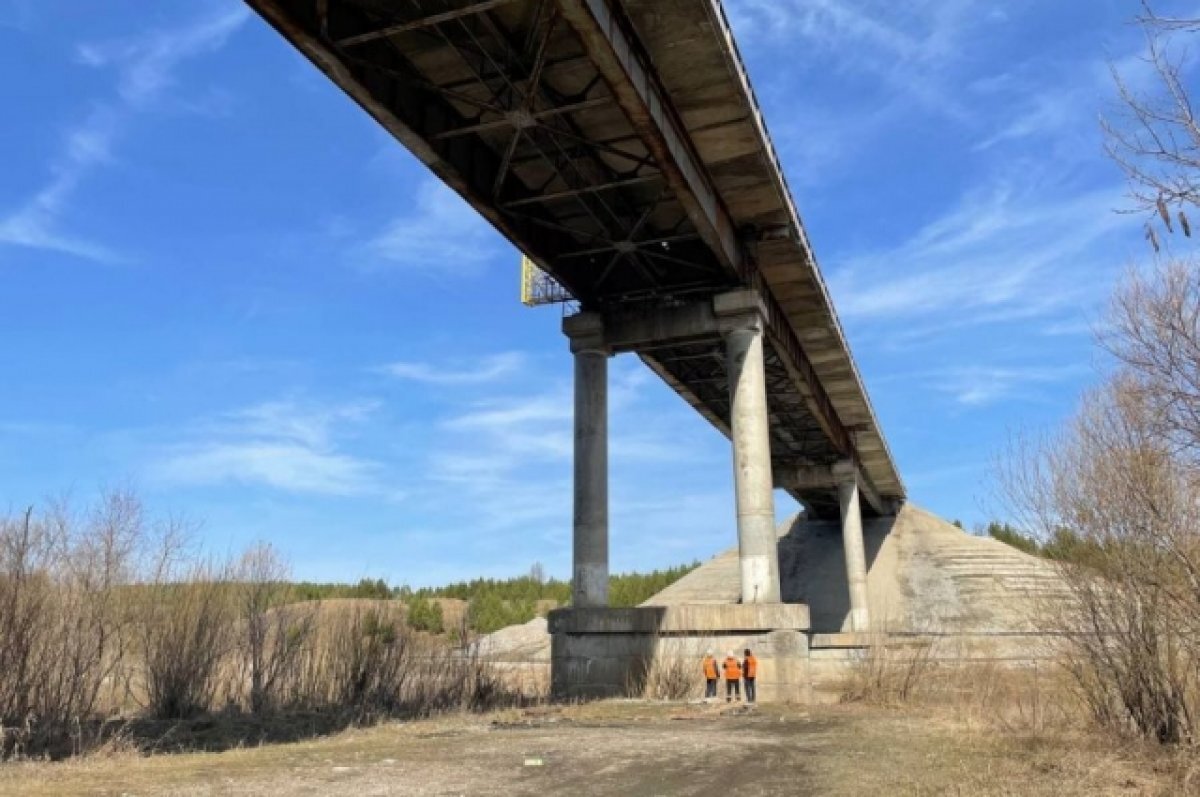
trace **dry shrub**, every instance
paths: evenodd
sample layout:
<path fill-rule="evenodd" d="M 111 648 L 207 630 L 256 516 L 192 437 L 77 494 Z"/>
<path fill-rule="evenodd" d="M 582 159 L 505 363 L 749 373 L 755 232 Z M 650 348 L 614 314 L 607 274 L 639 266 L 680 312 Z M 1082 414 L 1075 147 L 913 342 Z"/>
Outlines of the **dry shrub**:
<path fill-rule="evenodd" d="M 284 692 L 297 677 L 302 658 L 315 628 L 316 614 L 311 607 L 294 604 L 294 590 L 289 582 L 290 570 L 275 548 L 260 543 L 242 555 L 235 572 L 234 602 L 240 618 L 235 634 L 233 662 L 233 684 L 229 691 L 230 700 L 243 704 L 250 713 L 261 714 L 279 709 L 285 703 Z"/>
<path fill-rule="evenodd" d="M 1044 622 L 1065 632 L 1065 663 L 1092 714 L 1102 726 L 1164 743 L 1196 744 L 1200 725 L 1200 325 L 1200 270 L 1194 262 L 1172 262 L 1148 274 L 1133 274 L 1115 296 L 1110 328 L 1101 341 L 1121 365 L 1109 379 L 1088 395 L 1072 421 L 1056 436 L 1014 444 L 1001 473 L 1006 494 L 1028 528 L 1073 541 L 1060 568 L 1072 598 L 1047 612 Z"/>
<path fill-rule="evenodd" d="M 221 668 L 232 643 L 230 629 L 232 614 L 228 567 L 201 561 L 160 570 L 155 581 L 139 593 L 136 628 L 147 710 L 155 717 L 165 719 L 184 719 L 203 713 L 213 705 L 220 682 Z"/>
<path fill-rule="evenodd" d="M 627 695 L 649 700 L 679 701 L 699 697 L 702 691 L 703 681 L 699 656 L 681 655 L 678 641 L 673 642 L 669 637 L 660 637 L 655 640 L 653 653 L 640 658 L 628 677 L 625 689 Z"/>
<path fill-rule="evenodd" d="M 842 688 L 842 700 L 849 702 L 863 702 L 878 705 L 901 705 L 915 700 L 922 690 L 930 689 L 929 679 L 933 666 L 931 654 L 932 642 L 923 639 L 905 642 L 889 641 L 885 634 L 880 633 L 872 636 L 869 646 L 857 653 Z"/>
<path fill-rule="evenodd" d="M 1084 711 L 1059 661 L 1030 659 L 1024 660 L 979 658 L 979 652 L 957 636 L 938 638 L 930 636 L 899 638 L 879 635 L 852 665 L 842 687 L 841 700 L 888 707 L 919 707 L 947 712 L 957 722 L 1026 737 L 1036 737 L 1051 731 L 1059 732 L 1080 727 Z"/>
<path fill-rule="evenodd" d="M 121 586 L 129 578 L 136 549 L 145 532 L 140 503 L 128 493 L 112 492 L 85 518 L 74 515 L 64 501 L 54 504 L 41 515 L 31 509 L 17 517 L 0 518 L 0 720 L 6 730 L 0 743 L 0 754 L 78 749 L 90 743 L 91 730 L 85 723 L 95 714 L 104 691 L 118 681 L 128 641 L 128 616 Z"/>
<path fill-rule="evenodd" d="M 507 684 L 494 665 L 480 658 L 469 644 L 460 649 L 408 627 L 401 604 L 390 601 L 294 604 L 286 564 L 270 546 L 254 546 L 235 563 L 208 560 L 184 546 L 184 528 L 178 521 L 148 521 L 137 498 L 127 492 L 113 492 L 84 515 L 73 514 L 65 503 L 0 519 L 0 756 L 49 754 L 55 756 L 136 744 L 127 721 L 188 719 L 222 708 L 261 716 L 316 711 L 329 717 L 357 721 L 383 717 L 415 717 L 455 710 L 481 710 L 539 699 Z"/>
<path fill-rule="evenodd" d="M 409 666 L 413 657 L 414 636 L 408 631 L 401 608 L 389 606 L 369 609 L 355 609 L 348 618 L 328 629 L 309 659 L 309 666 L 318 668 L 319 676 L 307 678 L 309 684 L 324 681 L 324 690 L 318 686 L 315 696 L 319 702 L 357 710 L 361 713 L 393 714 L 400 710 L 406 682 L 412 674 Z"/>
<path fill-rule="evenodd" d="M 403 606 L 389 602 L 377 602 L 371 605 L 327 606 L 321 610 L 314 629 L 280 691 L 288 707 L 351 713 L 357 721 L 388 717 L 424 717 L 443 712 L 461 710 L 479 711 L 536 699 L 510 687 L 495 666 L 478 655 L 472 646 L 454 647 L 439 638 L 413 631 L 405 622 Z"/>

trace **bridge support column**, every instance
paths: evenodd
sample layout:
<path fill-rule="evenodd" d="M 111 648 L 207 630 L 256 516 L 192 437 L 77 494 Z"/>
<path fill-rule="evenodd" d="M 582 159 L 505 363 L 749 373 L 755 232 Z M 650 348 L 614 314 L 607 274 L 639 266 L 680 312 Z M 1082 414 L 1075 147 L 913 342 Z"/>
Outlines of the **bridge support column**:
<path fill-rule="evenodd" d="M 834 465 L 833 472 L 838 484 L 845 560 L 849 593 L 851 630 L 855 632 L 865 632 L 869 630 L 867 578 L 857 470 L 853 462 L 841 462 Z"/>
<path fill-rule="evenodd" d="M 719 295 L 714 300 L 714 309 L 725 344 L 730 398 L 730 427 L 733 452 L 741 581 L 741 601 L 746 604 L 777 603 L 781 600 L 778 555 L 773 499 L 773 484 L 763 350 L 764 316 L 761 301 L 755 292 L 746 290 Z"/>
<path fill-rule="evenodd" d="M 596 313 L 580 313 L 563 320 L 563 331 L 569 338 L 574 361 L 574 490 L 573 513 L 573 580 L 572 603 L 575 608 L 604 607 L 608 605 L 608 467 L 607 368 L 610 351 L 604 343 L 602 318 Z"/>

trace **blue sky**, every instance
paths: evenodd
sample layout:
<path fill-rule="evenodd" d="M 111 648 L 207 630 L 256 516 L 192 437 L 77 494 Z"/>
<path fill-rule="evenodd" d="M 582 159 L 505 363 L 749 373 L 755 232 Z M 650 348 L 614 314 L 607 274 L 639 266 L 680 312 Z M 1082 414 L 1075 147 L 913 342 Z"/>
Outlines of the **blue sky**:
<path fill-rule="evenodd" d="M 525 572 L 535 560 L 566 576 L 570 557 L 570 360 L 556 308 L 526 309 L 517 302 L 517 254 L 269 28 L 232 0 L 134 1 L 0 0 L 0 45 L 3 175 L 0 185 L 0 511 L 68 492 L 83 502 L 107 485 L 133 484 L 154 509 L 192 517 L 209 549 L 220 551 L 267 539 L 288 554 L 299 577 L 318 579 L 373 577 L 414 584 Z M 990 461 L 1012 429 L 1050 425 L 1065 416 L 1098 367 L 1090 336 L 1113 280 L 1147 254 L 1137 218 L 1119 214 L 1126 187 L 1102 152 L 1097 117 L 1113 101 L 1109 62 L 1137 81 L 1145 79 L 1133 0 L 908 0 L 729 0 L 725 3 L 774 139 L 876 409 L 915 502 L 969 524 L 987 519 Z M 726 441 L 630 356 L 612 365 L 612 562 L 615 569 L 647 568 L 707 557 L 736 541 Z"/>

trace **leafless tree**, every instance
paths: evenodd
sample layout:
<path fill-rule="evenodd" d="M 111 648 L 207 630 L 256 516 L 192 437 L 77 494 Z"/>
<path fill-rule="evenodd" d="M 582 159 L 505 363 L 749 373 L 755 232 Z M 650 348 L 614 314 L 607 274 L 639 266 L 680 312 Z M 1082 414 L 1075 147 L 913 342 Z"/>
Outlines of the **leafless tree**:
<path fill-rule="evenodd" d="M 1200 307 L 1200 269 L 1193 260 L 1174 260 L 1159 265 L 1149 272 L 1131 272 L 1115 295 L 1110 316 L 1110 329 L 1101 339 L 1102 345 L 1124 366 L 1129 390 L 1135 390 L 1148 407 L 1148 421 L 1153 422 L 1155 431 L 1188 468 L 1200 467 Z"/>
<path fill-rule="evenodd" d="M 1078 542 L 1077 549 L 1061 570 L 1072 596 L 1045 620 L 1067 634 L 1067 665 L 1098 720 L 1165 742 L 1197 743 L 1200 732 L 1200 270 L 1193 261 L 1173 261 L 1148 272 L 1131 274 L 1114 296 L 1110 329 L 1100 341 L 1116 359 L 1115 371 L 1086 397 L 1072 421 L 1059 434 L 1015 444 L 1002 471 L 1002 485 L 1027 526 L 1048 537 L 1065 528 Z"/>
<path fill-rule="evenodd" d="M 1017 449 L 1005 471 L 1004 485 L 1016 505 L 1026 511 L 1026 523 L 1046 537 L 1065 527 L 1079 540 L 1077 553 L 1059 566 L 1071 598 L 1057 603 L 1043 622 L 1066 635 L 1065 660 L 1096 718 L 1110 727 L 1134 730 L 1150 738 L 1173 743 L 1195 741 L 1200 708 L 1200 510 L 1192 478 L 1157 431 L 1157 421 L 1141 387 L 1122 375 L 1089 394 L 1072 423 L 1062 433 Z"/>
<path fill-rule="evenodd" d="M 1200 206 L 1200 122 L 1196 117 L 1187 80 L 1189 64 L 1182 40 L 1200 31 L 1200 19 L 1167 17 L 1158 14 L 1149 0 L 1143 0 L 1143 12 L 1136 19 L 1146 38 L 1145 61 L 1153 78 L 1148 82 L 1113 65 L 1112 72 L 1119 96 L 1118 110 L 1102 119 L 1107 152 L 1121 168 L 1129 181 L 1134 210 L 1157 214 L 1168 233 L 1177 230 L 1190 237 L 1191 227 L 1188 211 Z M 1160 247 L 1156 229 L 1149 222 L 1145 232 L 1157 252 Z"/>

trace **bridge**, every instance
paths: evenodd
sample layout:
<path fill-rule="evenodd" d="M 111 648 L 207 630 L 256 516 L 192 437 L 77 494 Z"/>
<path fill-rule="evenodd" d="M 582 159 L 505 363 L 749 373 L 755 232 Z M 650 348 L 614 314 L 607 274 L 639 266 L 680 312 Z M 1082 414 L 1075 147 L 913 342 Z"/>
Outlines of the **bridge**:
<path fill-rule="evenodd" d="M 247 0 L 248 4 L 407 148 L 579 302 L 580 312 L 563 320 L 575 361 L 574 608 L 607 605 L 608 547 L 607 446 L 607 358 L 619 352 L 633 352 L 733 443 L 742 604 L 778 604 L 780 596 L 772 488 L 784 488 L 818 518 L 842 518 L 853 631 L 868 628 L 861 514 L 893 514 L 906 494 L 829 297 L 719 0 Z"/>

